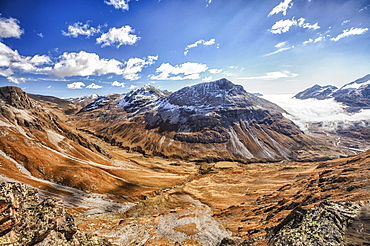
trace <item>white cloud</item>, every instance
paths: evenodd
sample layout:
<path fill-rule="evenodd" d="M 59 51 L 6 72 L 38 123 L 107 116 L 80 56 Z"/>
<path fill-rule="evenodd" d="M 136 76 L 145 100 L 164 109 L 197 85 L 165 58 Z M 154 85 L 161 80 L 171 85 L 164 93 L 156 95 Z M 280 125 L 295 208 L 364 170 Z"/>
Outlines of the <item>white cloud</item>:
<path fill-rule="evenodd" d="M 45 55 L 25 56 L 20 55 L 17 50 L 13 50 L 4 44 L 0 42 L 0 65 L 1 69 L 0 71 L 0 75 L 7 77 L 13 74 L 18 71 L 20 72 L 33 73 L 45 73 L 46 71 L 44 65 L 51 63 L 51 58 Z"/>
<path fill-rule="evenodd" d="M 39 38 L 44 38 L 44 37 L 43 33 L 38 33 L 37 36 L 41 37 Z"/>
<path fill-rule="evenodd" d="M 90 27 L 89 23 L 86 23 L 84 24 L 80 22 L 77 22 L 72 25 L 69 25 L 68 28 L 68 32 L 62 31 L 62 35 L 76 38 L 80 35 L 86 36 L 88 38 L 96 34 L 101 32 L 101 27 L 99 26 L 98 28 Z"/>
<path fill-rule="evenodd" d="M 345 24 L 350 22 L 350 20 L 346 20 L 342 22 L 341 25 L 345 25 Z"/>
<path fill-rule="evenodd" d="M 107 0 L 109 1 L 104 1 L 105 4 L 110 5 L 111 5 L 116 9 L 128 10 L 129 8 L 128 2 L 130 2 L 130 0 Z"/>
<path fill-rule="evenodd" d="M 234 74 L 230 72 L 223 72 L 222 74 L 228 77 L 234 76 Z"/>
<path fill-rule="evenodd" d="M 129 89 L 132 90 L 138 87 L 134 85 L 131 85 Z"/>
<path fill-rule="evenodd" d="M 107 33 L 103 33 L 100 37 L 96 39 L 97 44 L 102 44 L 102 47 L 109 46 L 114 46 L 114 45 L 118 48 L 122 45 L 132 45 L 134 44 L 141 39 L 141 38 L 131 33 L 135 31 L 131 26 L 125 25 L 127 26 L 123 26 L 120 28 L 116 28 L 114 27 L 110 29 Z"/>
<path fill-rule="evenodd" d="M 319 41 L 324 41 L 325 39 L 325 37 L 323 36 L 321 36 L 315 39 L 310 39 L 306 41 L 303 42 L 303 44 L 314 43 L 321 42 Z"/>
<path fill-rule="evenodd" d="M 208 68 L 206 64 L 194 63 L 188 62 L 183 64 L 174 66 L 168 63 L 164 63 L 160 65 L 160 67 L 156 69 L 156 75 L 150 75 L 149 78 L 153 80 L 181 80 L 192 79 L 190 80 L 199 79 L 200 77 L 200 73 L 207 71 Z"/>
<path fill-rule="evenodd" d="M 137 74 L 143 70 L 143 68 L 153 64 L 158 58 L 158 56 L 149 56 L 143 59 L 139 58 L 131 58 L 125 62 L 121 62 L 117 60 L 113 59 L 108 59 L 100 58 L 97 54 L 93 53 L 88 53 L 84 51 L 80 51 L 79 53 L 65 53 L 59 57 L 59 62 L 55 64 L 53 69 L 49 72 L 58 77 L 83 76 L 113 74 L 122 75 L 126 79 L 135 80 L 141 77 Z"/>
<path fill-rule="evenodd" d="M 209 76 L 204 78 L 203 77 L 202 81 L 207 82 L 209 82 L 213 80 L 213 76 Z"/>
<path fill-rule="evenodd" d="M 25 32 L 20 28 L 19 24 L 19 22 L 17 19 L 13 18 L 1 18 L 0 16 L 0 38 L 20 38 L 20 36 Z"/>
<path fill-rule="evenodd" d="M 285 17 L 288 8 L 292 8 L 293 5 L 292 0 L 284 0 L 284 1 L 279 3 L 278 5 L 273 8 L 273 10 L 267 15 L 269 16 L 280 13 L 281 11 Z"/>
<path fill-rule="evenodd" d="M 320 28 L 321 27 L 317 24 L 319 23 L 312 24 L 305 22 L 305 18 L 301 18 L 297 20 L 296 21 L 294 17 L 291 20 L 289 19 L 277 21 L 272 27 L 270 30 L 271 33 L 276 34 L 281 34 L 289 31 L 292 26 L 296 26 L 307 29 L 313 29 L 315 30 Z"/>
<path fill-rule="evenodd" d="M 91 89 L 99 89 L 103 87 L 103 86 L 98 85 L 94 83 L 89 84 L 91 85 L 86 86 L 86 88 Z"/>
<path fill-rule="evenodd" d="M 270 32 L 275 34 L 279 34 L 283 33 L 288 32 L 291 27 L 297 25 L 297 22 L 293 19 L 292 20 L 286 19 L 288 20 L 281 20 L 276 22 L 272 27 L 270 31 Z"/>
<path fill-rule="evenodd" d="M 113 81 L 111 85 L 113 86 L 120 87 L 124 88 L 125 87 L 125 83 L 123 82 L 121 83 L 117 81 L 114 81 L 114 83 Z"/>
<path fill-rule="evenodd" d="M 65 52 L 59 57 L 60 61 L 54 65 L 53 70 L 50 72 L 57 77 L 82 76 L 98 75 L 102 75 L 112 73 L 119 74 L 123 74 L 123 63 L 117 60 L 113 59 L 108 59 L 100 58 L 97 54 L 93 53 L 88 53 L 84 51 L 80 51 L 79 53 L 69 53 Z"/>
<path fill-rule="evenodd" d="M 58 78 L 61 78 L 75 76 L 84 76 L 113 74 L 122 75 L 125 79 L 134 80 L 140 78 L 139 73 L 146 67 L 154 64 L 158 57 L 159 56 L 149 56 L 145 58 L 131 58 L 128 60 L 123 62 L 113 59 L 105 59 L 100 57 L 96 54 L 83 51 L 77 53 L 73 52 L 70 53 L 66 52 L 56 58 L 56 62 L 53 63 L 49 56 L 44 55 L 24 56 L 20 55 L 17 50 L 13 50 L 4 44 L 0 42 L 0 76 L 9 77 L 16 73 L 47 74 L 51 74 Z"/>
<path fill-rule="evenodd" d="M 355 35 L 361 35 L 368 31 L 368 28 L 350 28 L 352 29 L 348 29 L 344 30 L 342 34 L 340 34 L 336 37 L 331 38 L 332 41 L 337 41 L 345 37 Z"/>
<path fill-rule="evenodd" d="M 125 66 L 126 66 L 123 72 L 123 75 L 125 79 L 134 80 L 136 80 L 140 78 L 139 74 L 138 73 L 142 71 L 143 68 L 153 64 L 158 58 L 158 56 L 148 56 L 147 59 L 135 58 L 130 58 L 126 63 L 125 61 Z"/>
<path fill-rule="evenodd" d="M 203 40 L 199 40 L 194 43 L 189 45 L 185 48 L 184 55 L 187 55 L 189 51 L 189 49 L 197 47 L 199 45 L 204 44 L 202 45 L 207 46 L 214 45 L 216 40 L 215 39 L 211 39 L 207 41 Z"/>
<path fill-rule="evenodd" d="M 11 76 L 6 78 L 9 80 L 7 81 L 17 84 L 25 83 L 27 80 L 26 78 L 18 78 Z"/>
<path fill-rule="evenodd" d="M 292 73 L 288 71 L 279 71 L 275 72 L 272 72 L 266 73 L 266 75 L 255 77 L 241 77 L 236 79 L 252 79 L 269 80 L 274 80 L 282 78 L 292 78 L 298 76 L 298 74 Z"/>
<path fill-rule="evenodd" d="M 83 89 L 84 86 L 85 88 L 85 84 L 82 82 L 73 82 L 75 83 L 67 84 L 67 88 L 70 89 Z"/>
<path fill-rule="evenodd" d="M 208 71 L 212 74 L 217 74 L 222 72 L 224 70 L 222 69 L 209 69 Z"/>

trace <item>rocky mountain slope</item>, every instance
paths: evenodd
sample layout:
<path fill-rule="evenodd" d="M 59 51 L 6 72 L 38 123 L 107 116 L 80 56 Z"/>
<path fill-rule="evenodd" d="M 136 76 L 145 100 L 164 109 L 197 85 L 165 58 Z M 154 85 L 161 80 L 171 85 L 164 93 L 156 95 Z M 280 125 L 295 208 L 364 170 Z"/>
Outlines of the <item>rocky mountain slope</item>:
<path fill-rule="evenodd" d="M 112 144 L 126 149 L 140 152 L 152 156 L 161 156 L 169 158 L 180 158 L 190 160 L 236 160 L 246 162 L 259 159 L 276 160 L 302 158 L 317 158 L 330 155 L 339 155 L 330 149 L 318 144 L 309 137 L 303 134 L 297 126 L 282 115 L 285 111 L 275 104 L 246 92 L 241 86 L 237 86 L 225 79 L 213 82 L 200 84 L 184 88 L 169 95 L 150 87 L 138 89 L 123 97 L 119 102 L 110 100 L 106 105 L 93 110 L 82 110 L 74 119 L 77 128 L 109 141 Z"/>
<path fill-rule="evenodd" d="M 49 98 L 43 98 L 39 101 L 35 101 L 19 88 L 15 87 L 2 87 L 0 91 L 0 180 L 7 181 L 19 181 L 41 190 L 42 196 L 52 196 L 61 204 L 79 212 L 96 213 L 126 208 L 130 206 L 130 201 L 135 201 L 141 197 L 171 186 L 188 178 L 194 173 L 194 164 L 184 167 L 180 170 L 176 170 L 174 166 L 170 166 L 171 160 L 163 161 L 165 167 L 155 169 L 157 163 L 154 159 L 146 161 L 139 155 L 134 153 L 123 157 L 120 149 L 115 150 L 102 141 L 75 130 L 73 126 L 65 124 L 68 115 L 60 116 L 64 111 L 55 109 L 59 103 L 65 103 Z M 155 182 L 147 182 L 148 177 L 156 177 L 161 179 Z M 179 160 L 174 163 L 183 163 Z M 137 173 L 141 174 L 138 178 Z"/>

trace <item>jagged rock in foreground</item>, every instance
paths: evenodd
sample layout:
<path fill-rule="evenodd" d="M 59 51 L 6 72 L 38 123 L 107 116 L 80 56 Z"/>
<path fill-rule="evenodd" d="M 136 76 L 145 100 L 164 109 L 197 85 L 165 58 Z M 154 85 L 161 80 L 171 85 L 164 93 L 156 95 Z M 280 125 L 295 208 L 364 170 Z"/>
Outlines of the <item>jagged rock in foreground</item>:
<path fill-rule="evenodd" d="M 272 236 L 269 241 L 269 245 L 273 246 L 294 245 L 298 246 L 323 245 L 353 245 L 345 243 L 345 235 L 348 228 L 353 220 L 358 217 L 362 206 L 352 202 L 344 201 L 335 202 L 329 201 L 324 201 L 318 206 L 311 209 L 306 209 L 299 207 L 294 210 L 277 226 L 270 232 Z"/>
<path fill-rule="evenodd" d="M 14 183 L 2 182 L 0 185 L 0 245 L 67 245 L 111 245 L 108 241 L 97 236 L 87 234 L 79 230 L 75 225 L 73 217 L 66 212 L 64 208 L 56 207 L 54 200 L 49 198 L 41 202 L 39 200 L 38 193 L 36 189 L 29 188 L 23 184 L 19 183 Z"/>

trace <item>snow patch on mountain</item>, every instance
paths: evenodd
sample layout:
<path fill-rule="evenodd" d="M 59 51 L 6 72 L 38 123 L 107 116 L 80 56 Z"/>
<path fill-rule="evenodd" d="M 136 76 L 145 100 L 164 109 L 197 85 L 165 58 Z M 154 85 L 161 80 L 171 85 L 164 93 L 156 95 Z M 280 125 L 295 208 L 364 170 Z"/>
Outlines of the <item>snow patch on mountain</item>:
<path fill-rule="evenodd" d="M 168 95 L 169 93 L 157 89 L 149 85 L 144 86 L 131 91 L 124 96 L 118 103 L 116 107 L 121 107 L 126 109 L 127 110 L 132 110 L 147 105 L 156 100 L 160 98 Z"/>

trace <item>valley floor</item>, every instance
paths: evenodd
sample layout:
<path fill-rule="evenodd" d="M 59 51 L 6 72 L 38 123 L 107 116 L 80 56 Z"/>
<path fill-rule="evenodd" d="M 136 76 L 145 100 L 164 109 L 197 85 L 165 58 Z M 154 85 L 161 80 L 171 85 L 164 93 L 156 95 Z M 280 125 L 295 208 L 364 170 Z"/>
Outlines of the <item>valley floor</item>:
<path fill-rule="evenodd" d="M 253 245 L 266 245 L 268 241 L 265 237 L 270 229 L 278 224 L 294 209 L 300 206 L 310 208 L 326 200 L 338 201 L 343 200 L 356 202 L 370 200 L 369 166 L 370 152 L 357 156 L 324 162 L 313 162 L 307 163 L 291 162 L 242 164 L 230 162 L 208 163 L 197 163 L 200 172 L 185 182 L 160 191 L 141 200 L 128 210 L 119 212 L 80 218 L 79 225 L 83 230 L 109 238 L 114 243 L 118 245 L 219 245 L 224 238 L 232 238 L 233 242 L 256 243 Z M 166 169 L 167 164 L 163 163 L 161 168 Z"/>

